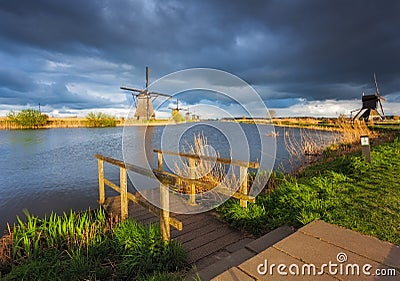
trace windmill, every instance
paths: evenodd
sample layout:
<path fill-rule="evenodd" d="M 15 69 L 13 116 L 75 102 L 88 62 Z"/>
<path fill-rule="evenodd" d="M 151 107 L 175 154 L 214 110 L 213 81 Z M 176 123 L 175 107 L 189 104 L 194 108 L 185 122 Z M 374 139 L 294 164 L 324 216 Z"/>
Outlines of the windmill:
<path fill-rule="evenodd" d="M 149 92 L 148 85 L 149 87 L 149 69 L 146 65 L 146 82 L 145 89 L 141 90 L 141 89 L 132 88 L 123 86 L 120 87 L 120 89 L 130 91 L 136 93 L 132 93 L 137 105 L 135 114 L 134 116 L 139 120 L 147 120 L 154 119 L 155 115 L 152 103 L 157 97 L 162 96 L 169 98 L 171 98 L 171 95 L 155 92 Z"/>
<path fill-rule="evenodd" d="M 184 119 L 180 113 L 181 110 L 186 111 L 190 110 L 185 108 L 179 107 L 179 101 L 180 100 L 176 99 L 176 107 L 170 107 L 168 108 L 172 110 L 172 118 L 176 121 L 183 121 Z"/>
<path fill-rule="evenodd" d="M 374 74 L 375 90 L 375 94 L 365 95 L 363 92 L 362 101 L 362 108 L 359 110 L 355 110 L 351 111 L 351 114 L 356 111 L 358 111 L 358 113 L 351 119 L 353 123 L 363 110 L 365 110 L 363 114 L 359 117 L 359 119 L 363 119 L 367 123 L 372 110 L 375 111 L 380 117 L 382 120 L 384 117 L 384 113 L 381 101 L 385 101 L 385 99 L 381 96 L 380 95 L 377 81 L 375 73 Z M 377 108 L 378 107 L 378 103 L 379 103 L 380 109 L 382 114 L 380 114 Z"/>

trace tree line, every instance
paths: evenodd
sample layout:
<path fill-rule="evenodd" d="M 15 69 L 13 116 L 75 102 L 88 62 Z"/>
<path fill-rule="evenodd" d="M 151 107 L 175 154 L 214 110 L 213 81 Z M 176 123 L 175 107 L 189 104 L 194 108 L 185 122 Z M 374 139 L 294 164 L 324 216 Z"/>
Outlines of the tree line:
<path fill-rule="evenodd" d="M 7 114 L 7 120 L 16 126 L 28 129 L 34 129 L 41 128 L 47 125 L 49 121 L 49 116 L 43 113 L 39 110 L 33 109 L 25 109 L 17 112 L 12 111 Z M 85 120 L 87 127 L 112 127 L 116 126 L 118 121 L 116 117 L 100 112 L 96 113 L 95 112 L 91 112 L 86 115 Z"/>

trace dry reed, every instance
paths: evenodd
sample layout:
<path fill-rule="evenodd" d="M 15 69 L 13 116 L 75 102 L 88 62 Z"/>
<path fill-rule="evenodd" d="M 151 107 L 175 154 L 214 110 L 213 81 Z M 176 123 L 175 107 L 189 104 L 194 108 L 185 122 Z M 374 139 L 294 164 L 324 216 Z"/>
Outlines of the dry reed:
<path fill-rule="evenodd" d="M 295 136 L 293 130 L 286 130 L 284 136 L 285 147 L 289 155 L 289 163 L 293 171 L 305 164 L 318 160 L 327 150 L 333 151 L 346 149 L 360 142 L 360 136 L 367 135 L 371 138 L 377 138 L 377 133 L 370 130 L 365 122 L 357 122 L 353 123 L 347 119 L 341 118 L 336 120 L 335 127 L 326 130 L 323 137 L 322 131 L 313 130 L 300 128 L 299 135 L 298 137 Z M 331 135 L 326 137 L 326 131 L 330 131 Z"/>
<path fill-rule="evenodd" d="M 194 136 L 192 144 L 186 144 L 186 146 L 183 150 L 185 154 L 189 154 L 197 156 L 199 157 L 194 160 L 194 167 L 191 167 L 189 158 L 184 158 L 181 165 L 177 162 L 175 162 L 175 173 L 180 177 L 184 179 L 194 179 L 198 182 L 204 184 L 195 184 L 195 193 L 198 194 L 208 191 L 216 187 L 220 186 L 234 190 L 236 190 L 239 185 L 239 179 L 236 178 L 234 171 L 228 174 L 226 165 L 218 162 L 216 158 L 220 158 L 220 154 L 213 149 L 208 143 L 207 139 L 202 132 Z M 184 180 L 175 187 L 176 191 L 185 194 L 190 194 L 190 182 Z"/>

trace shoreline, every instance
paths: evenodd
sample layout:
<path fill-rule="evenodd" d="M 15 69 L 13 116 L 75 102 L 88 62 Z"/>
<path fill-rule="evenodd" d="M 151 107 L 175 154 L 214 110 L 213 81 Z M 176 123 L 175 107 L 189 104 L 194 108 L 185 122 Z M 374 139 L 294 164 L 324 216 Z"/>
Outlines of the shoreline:
<path fill-rule="evenodd" d="M 36 128 L 25 128 L 14 124 L 7 120 L 7 117 L 0 117 L 0 130 L 18 130 L 41 129 L 48 129 L 71 128 L 107 128 L 105 127 L 94 127 L 88 126 L 86 118 L 82 117 L 69 117 L 65 118 L 57 117 L 50 117 L 47 124 L 43 126 Z M 155 126 L 178 125 L 176 124 L 189 123 L 187 122 L 177 122 L 170 120 L 158 120 L 146 122 L 144 121 L 128 120 L 127 122 L 124 118 L 119 118 L 115 127 L 132 126 L 147 126 L 151 127 Z M 188 121 L 191 122 L 198 122 L 196 121 Z"/>

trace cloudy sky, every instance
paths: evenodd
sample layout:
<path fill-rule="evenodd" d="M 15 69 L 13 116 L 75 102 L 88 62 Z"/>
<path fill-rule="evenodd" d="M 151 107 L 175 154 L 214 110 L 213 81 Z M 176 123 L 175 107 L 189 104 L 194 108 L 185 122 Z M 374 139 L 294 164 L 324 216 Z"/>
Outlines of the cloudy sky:
<path fill-rule="evenodd" d="M 278 115 L 292 115 L 336 116 L 359 107 L 362 93 L 374 93 L 373 72 L 377 75 L 380 93 L 388 100 L 384 103 L 385 114 L 400 114 L 400 1 L 339 1 L 302 0 L 242 1 L 206 0 L 196 1 L 142 0 L 95 0 L 76 1 L 54 0 L 0 0 L 0 116 L 12 110 L 41 106 L 41 110 L 51 115 L 85 115 L 88 111 L 98 110 L 123 116 L 132 104 L 132 97 L 120 90 L 118 86 L 127 85 L 140 88 L 144 87 L 144 69 L 147 64 L 151 69 L 151 81 L 170 73 L 189 68 L 213 68 L 229 72 L 241 78 L 255 88 L 268 108 L 275 110 Z M 210 94 L 202 97 L 191 95 L 181 103 L 191 107 L 199 100 L 214 100 Z M 219 107 L 230 107 L 229 101 L 221 101 Z"/>

